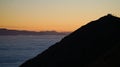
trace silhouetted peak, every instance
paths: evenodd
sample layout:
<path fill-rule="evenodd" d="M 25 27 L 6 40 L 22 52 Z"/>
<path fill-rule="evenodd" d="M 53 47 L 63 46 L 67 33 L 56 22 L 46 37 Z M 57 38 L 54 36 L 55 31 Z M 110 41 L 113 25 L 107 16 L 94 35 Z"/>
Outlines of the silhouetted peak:
<path fill-rule="evenodd" d="M 106 15 L 100 18 L 99 20 L 106 21 L 111 21 L 118 20 L 119 19 L 120 21 L 120 18 L 115 16 L 111 14 L 107 14 L 109 15 Z"/>
<path fill-rule="evenodd" d="M 90 22 L 76 30 L 75 32 L 81 32 L 83 30 L 89 29 L 88 30 L 91 28 L 96 28 L 100 27 L 101 30 L 102 28 L 105 29 L 102 27 L 107 27 L 108 25 L 112 26 L 116 26 L 120 24 L 120 18 L 115 16 L 111 14 L 106 14 L 108 15 L 103 16 L 96 20 Z M 72 34 L 73 34 L 73 33 L 72 32 Z"/>
<path fill-rule="evenodd" d="M 97 20 L 91 22 L 83 26 L 75 31 L 69 35 L 65 37 L 59 42 L 58 42 L 50 47 L 45 51 L 34 58 L 29 60 L 21 65 L 20 67 L 106 67 L 106 66 L 111 67 L 119 67 L 120 65 L 119 61 L 120 59 L 120 49 L 119 51 L 120 45 L 120 18 L 112 15 L 113 14 L 109 14 L 105 16 L 104 16 Z M 119 65 L 116 64 L 118 63 Z M 104 66 L 99 66 L 102 65 Z M 93 63 L 93 66 L 92 65 Z M 112 65 L 114 66 L 111 66 Z"/>
<path fill-rule="evenodd" d="M 107 16 L 114 16 L 112 14 L 108 14 Z"/>
<path fill-rule="evenodd" d="M 111 14 L 107 14 L 106 17 L 109 18 L 119 18 Z"/>

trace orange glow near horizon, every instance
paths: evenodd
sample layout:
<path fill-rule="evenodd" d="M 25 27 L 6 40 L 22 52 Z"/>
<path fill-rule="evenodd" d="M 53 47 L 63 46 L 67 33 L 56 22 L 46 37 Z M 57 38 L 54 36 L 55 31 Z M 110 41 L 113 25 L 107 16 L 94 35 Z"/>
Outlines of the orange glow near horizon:
<path fill-rule="evenodd" d="M 111 13 L 114 15 L 120 16 L 120 8 L 119 6 L 120 0 L 91 0 L 93 1 L 89 0 L 0 0 L 0 28 L 14 29 L 18 30 L 22 30 L 39 31 L 50 31 L 52 30 L 60 32 L 64 32 L 73 31 L 77 29 L 83 25 L 84 25 L 89 22 L 97 19 L 102 16 L 107 15 L 105 14 Z"/>

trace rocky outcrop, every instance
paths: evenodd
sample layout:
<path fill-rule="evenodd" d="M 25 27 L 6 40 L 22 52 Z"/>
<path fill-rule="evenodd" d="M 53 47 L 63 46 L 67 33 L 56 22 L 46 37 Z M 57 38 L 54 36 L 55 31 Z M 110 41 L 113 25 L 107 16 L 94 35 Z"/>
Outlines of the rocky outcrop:
<path fill-rule="evenodd" d="M 97 20 L 91 22 L 82 27 L 65 37 L 59 42 L 50 47 L 42 53 L 31 59 L 22 64 L 20 67 L 71 67 L 69 66 L 76 67 L 110 67 L 119 67 L 120 63 L 119 61 L 120 59 L 120 24 L 120 18 L 113 16 L 109 14 L 107 15 L 102 17 Z"/>

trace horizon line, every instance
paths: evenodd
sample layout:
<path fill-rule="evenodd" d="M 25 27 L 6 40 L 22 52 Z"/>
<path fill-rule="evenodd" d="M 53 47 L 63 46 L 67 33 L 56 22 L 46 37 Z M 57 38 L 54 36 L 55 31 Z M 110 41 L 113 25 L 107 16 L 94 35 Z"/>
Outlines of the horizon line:
<path fill-rule="evenodd" d="M 32 30 L 20 29 L 16 29 L 4 28 L 0 28 L 1 29 L 11 30 L 22 31 L 26 31 L 39 32 L 53 32 L 51 31 L 61 33 L 71 32 L 73 31 L 62 31 L 50 30 L 43 30 L 35 31 L 37 30 Z"/>

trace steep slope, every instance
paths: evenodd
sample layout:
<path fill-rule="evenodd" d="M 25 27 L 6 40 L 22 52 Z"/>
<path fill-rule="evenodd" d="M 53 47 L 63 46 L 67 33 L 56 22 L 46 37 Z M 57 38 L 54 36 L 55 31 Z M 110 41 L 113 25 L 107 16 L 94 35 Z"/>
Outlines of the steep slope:
<path fill-rule="evenodd" d="M 106 56 L 108 52 L 111 53 L 107 55 L 113 54 L 112 53 L 112 50 L 115 46 L 120 47 L 120 44 L 116 44 L 119 42 L 120 42 L 120 18 L 113 16 L 109 14 L 107 15 L 102 17 L 95 21 L 93 21 L 84 26 L 83 26 L 74 32 L 64 38 L 59 42 L 50 47 L 45 51 L 34 58 L 27 61 L 20 66 L 21 67 L 67 67 L 71 66 L 76 67 L 85 67 L 92 66 L 96 64 L 95 62 L 98 62 L 99 65 L 99 58 L 105 59 L 104 56 L 105 54 Z"/>

